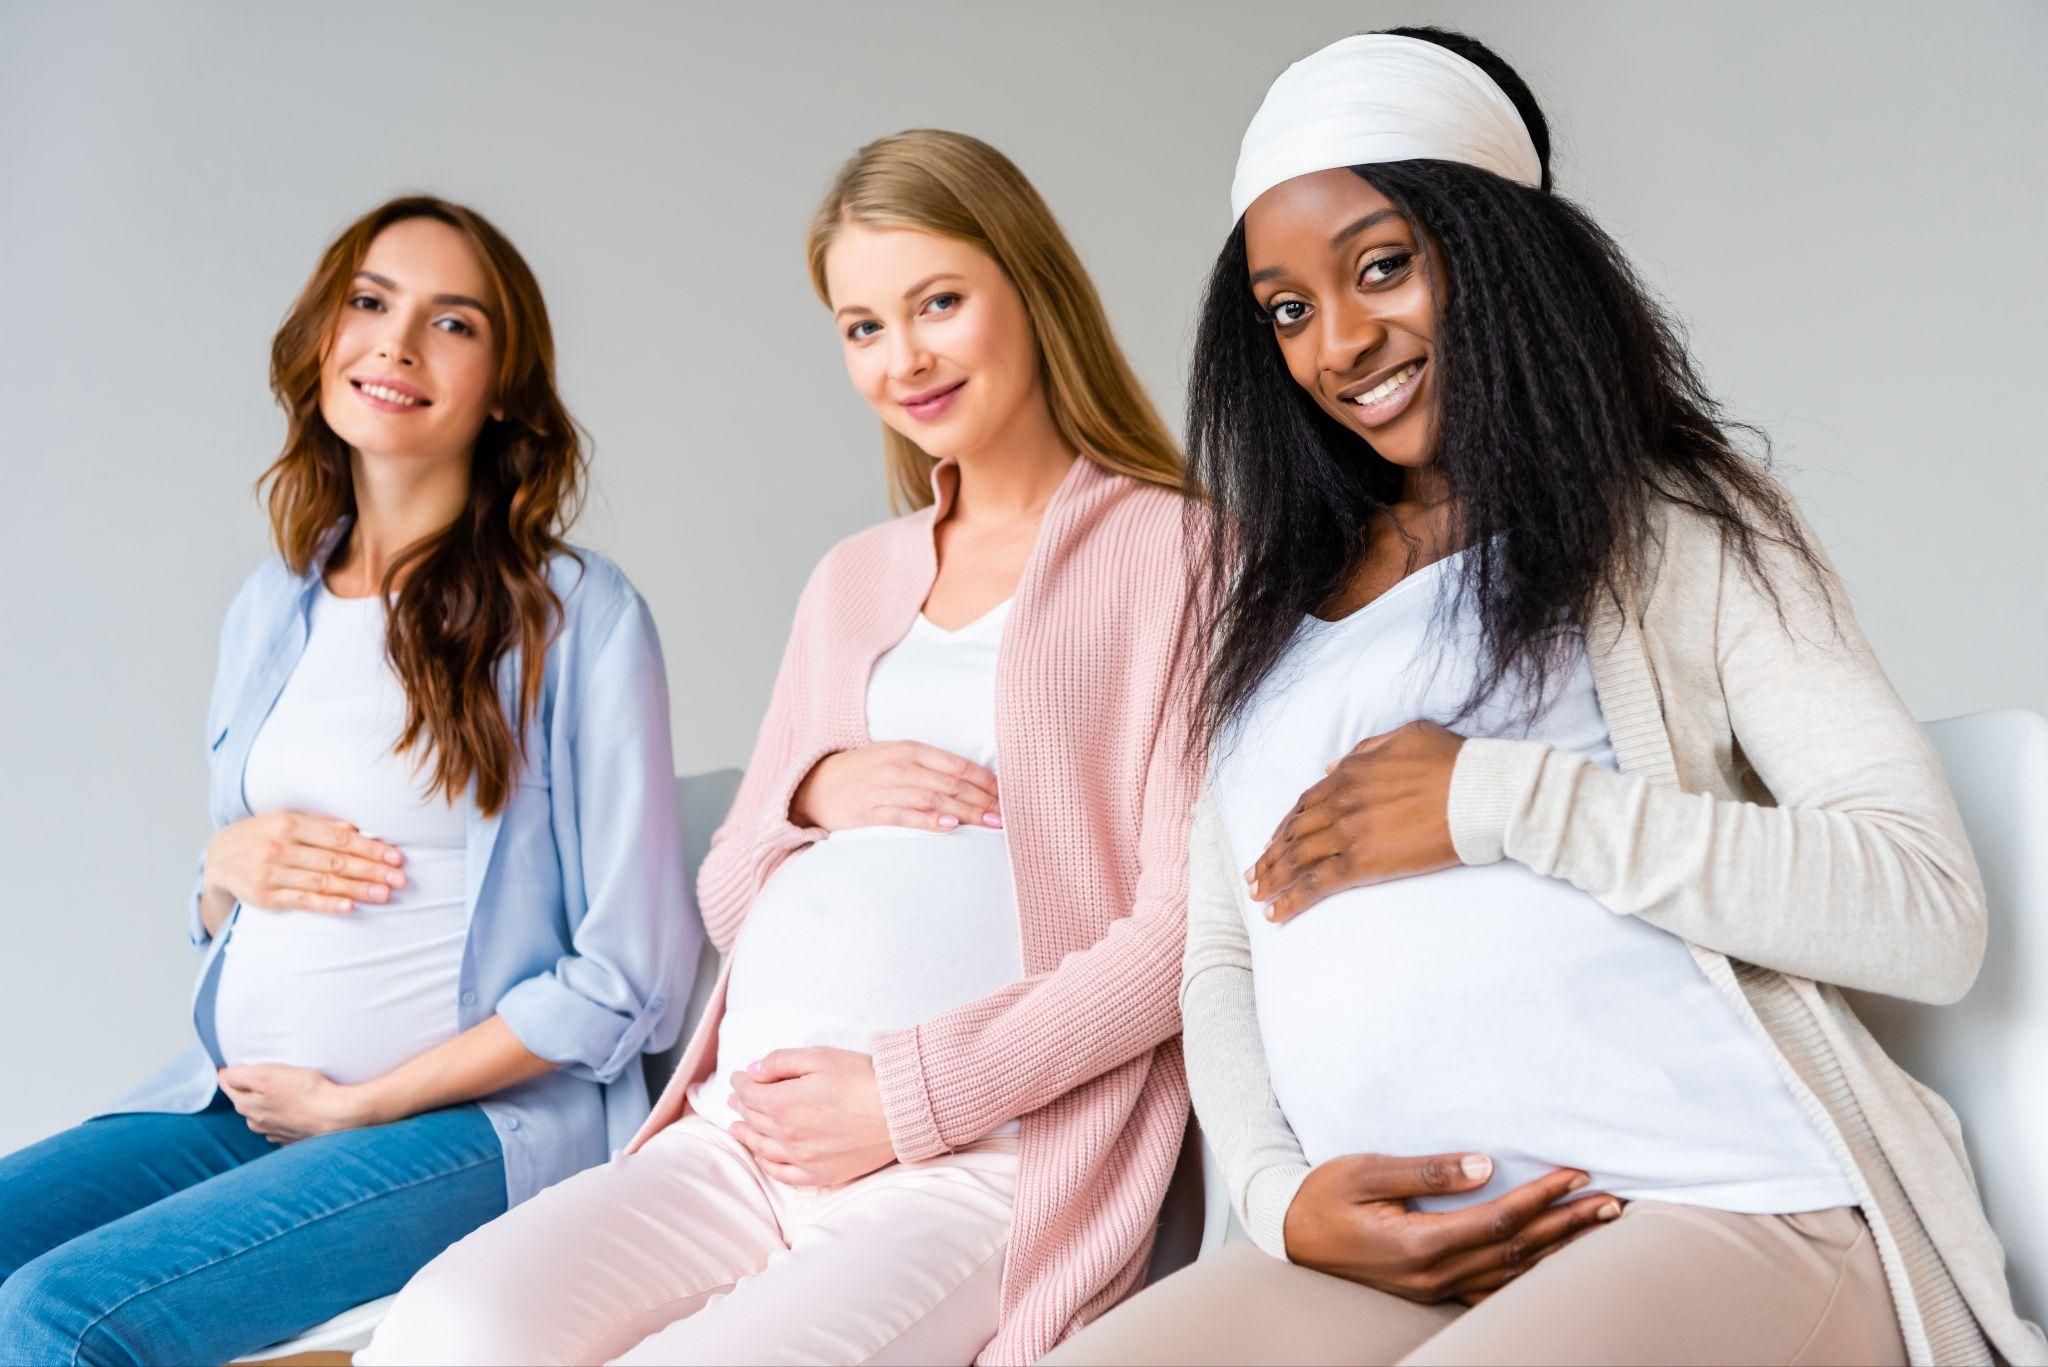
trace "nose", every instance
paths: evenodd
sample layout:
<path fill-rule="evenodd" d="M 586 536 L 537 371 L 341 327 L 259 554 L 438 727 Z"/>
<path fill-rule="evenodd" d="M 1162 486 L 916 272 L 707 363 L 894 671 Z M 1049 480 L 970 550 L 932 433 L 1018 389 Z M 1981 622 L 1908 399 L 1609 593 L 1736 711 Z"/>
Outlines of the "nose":
<path fill-rule="evenodd" d="M 888 349 L 888 372 L 891 380 L 908 380 L 921 374 L 931 368 L 931 355 L 918 336 L 915 327 L 890 329 Z"/>
<path fill-rule="evenodd" d="M 1319 361 L 1322 369 L 1347 381 L 1357 378 L 1363 366 L 1386 343 L 1388 331 L 1384 323 L 1365 302 L 1341 298 L 1323 309 Z"/>
<path fill-rule="evenodd" d="M 387 317 L 384 327 L 377 340 L 376 353 L 378 358 L 388 364 L 409 368 L 418 365 L 418 350 L 413 334 L 413 324 L 410 318 L 395 310 Z"/>

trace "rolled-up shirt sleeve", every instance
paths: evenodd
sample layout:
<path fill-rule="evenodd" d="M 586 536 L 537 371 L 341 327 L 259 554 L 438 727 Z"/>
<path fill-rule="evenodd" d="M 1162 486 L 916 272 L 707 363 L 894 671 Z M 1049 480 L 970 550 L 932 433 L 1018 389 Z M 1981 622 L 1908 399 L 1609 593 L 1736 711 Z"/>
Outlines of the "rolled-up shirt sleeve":
<path fill-rule="evenodd" d="M 584 669 L 567 715 L 557 712 L 553 758 L 559 786 L 565 765 L 573 785 L 574 851 L 580 867 L 584 912 L 572 921 L 572 949 L 548 970 L 517 983 L 499 1000 L 497 1011 L 525 1047 L 576 1075 L 610 1083 L 643 1051 L 672 1045 L 680 1025 L 682 987 L 692 981 L 704 934 L 687 881 L 677 812 L 666 680 L 656 629 L 642 600 L 634 594 Z"/>

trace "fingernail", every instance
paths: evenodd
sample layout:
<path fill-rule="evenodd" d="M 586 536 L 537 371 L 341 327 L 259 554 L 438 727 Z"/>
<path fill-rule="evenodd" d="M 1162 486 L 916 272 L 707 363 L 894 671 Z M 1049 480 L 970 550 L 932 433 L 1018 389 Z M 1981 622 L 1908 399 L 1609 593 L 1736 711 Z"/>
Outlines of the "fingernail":
<path fill-rule="evenodd" d="M 1001 828 L 1003 824 L 1002 818 L 999 813 L 991 811 L 984 814 L 982 819 L 984 824 L 992 828 Z"/>
<path fill-rule="evenodd" d="M 1621 1208 L 1618 1203 L 1609 1203 L 1599 1209 L 1596 1213 L 1596 1218 L 1602 1221 L 1610 1221 L 1618 1217 L 1621 1213 Z"/>
<path fill-rule="evenodd" d="M 384 855 L 385 862 L 395 866 L 402 862 L 402 857 L 399 851 L 392 849 L 387 849 Z"/>
<path fill-rule="evenodd" d="M 950 830 L 960 825 L 958 818 L 948 814 L 940 817 L 937 823 L 941 829 Z"/>
<path fill-rule="evenodd" d="M 404 876 L 396 871 L 385 874 L 385 880 L 391 887 L 396 888 L 404 886 Z"/>
<path fill-rule="evenodd" d="M 1468 1154 L 1461 1161 L 1461 1169 L 1467 1178 L 1476 1181 L 1483 1180 L 1489 1177 L 1493 1170 L 1492 1160 L 1485 1155 Z"/>
<path fill-rule="evenodd" d="M 1242 877 L 1247 884 L 1253 883 L 1255 868 L 1248 868 L 1243 873 Z"/>
<path fill-rule="evenodd" d="M 1265 919 L 1272 921 L 1277 920 L 1278 914 L 1277 906 L 1267 906 L 1264 912 Z"/>
<path fill-rule="evenodd" d="M 762 1070 L 761 1060 L 756 1060 L 749 1063 L 746 1068 L 747 1073 L 751 1076 L 757 1076 Z"/>
<path fill-rule="evenodd" d="M 1579 1191 L 1589 1184 L 1589 1176 L 1581 1174 L 1571 1180 L 1567 1188 L 1567 1193 Z"/>

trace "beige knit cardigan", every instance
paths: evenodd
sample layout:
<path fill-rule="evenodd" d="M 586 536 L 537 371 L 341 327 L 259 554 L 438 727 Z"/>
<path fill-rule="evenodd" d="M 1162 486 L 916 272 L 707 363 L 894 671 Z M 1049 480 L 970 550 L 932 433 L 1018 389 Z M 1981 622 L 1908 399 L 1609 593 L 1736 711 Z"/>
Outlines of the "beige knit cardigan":
<path fill-rule="evenodd" d="M 1984 949 L 1986 912 L 1978 872 L 1936 755 L 1875 661 L 1831 569 L 1817 582 L 1783 548 L 1765 547 L 1766 593 L 1705 517 L 1667 506 L 1628 607 L 1608 606 L 1586 632 L 1594 679 L 1622 772 L 1612 773 L 1540 742 L 1468 739 L 1454 768 L 1448 815 L 1457 855 L 1470 865 L 1510 858 L 1581 888 L 1615 913 L 1638 916 L 1685 939 L 1705 974 L 1765 1041 L 1786 1082 L 1850 1179 L 1876 1239 L 1912 1363 L 2048 1362 L 2048 1341 L 2011 1306 L 2002 1248 L 1984 1217 L 1954 1112 L 1890 1060 L 1845 1003 L 1843 986 L 1936 1004 L 1956 1001 L 1971 985 Z M 1265 1251 L 1284 1258 L 1283 1217 L 1309 1168 L 1273 1097 L 1258 1032 L 1236 870 L 1257 852 L 1230 852 L 1212 797 L 1198 804 L 1190 849 L 1190 921 L 1181 998 L 1192 1099 L 1248 1232 Z"/>

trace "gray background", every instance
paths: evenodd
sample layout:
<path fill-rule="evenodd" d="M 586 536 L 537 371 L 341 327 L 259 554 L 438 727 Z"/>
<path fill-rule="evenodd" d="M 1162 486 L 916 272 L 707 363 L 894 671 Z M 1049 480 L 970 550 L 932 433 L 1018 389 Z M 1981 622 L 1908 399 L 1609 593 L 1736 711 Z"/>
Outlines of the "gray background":
<path fill-rule="evenodd" d="M 1227 227 L 1227 188 L 1238 139 L 1267 82 L 1289 61 L 1343 33 L 1404 22 L 1446 22 L 1487 39 L 1524 72 L 1554 123 L 1561 189 L 1588 204 L 1685 320 L 1709 378 L 1738 414 L 1767 426 L 1896 683 L 1922 718 L 2016 704 L 2048 710 L 2048 479 L 2038 418 L 2044 359 L 2048 7 L 2032 4 L 1234 4 L 1163 0 L 1019 5 L 61 4 L 0 2 L 0 452 L 8 501 L 0 606 L 0 843 L 10 931 L 0 958 L 0 1152 L 75 1120 L 182 1045 L 192 959 L 182 940 L 182 897 L 206 832 L 201 722 L 219 613 L 267 541 L 249 490 L 282 434 L 264 387 L 269 337 L 324 244 L 347 220 L 392 192 L 424 187 L 481 207 L 523 248 L 548 291 L 570 405 L 596 437 L 596 496 L 577 539 L 618 559 L 652 603 L 668 651 L 679 768 L 743 763 L 801 581 L 824 547 L 886 511 L 873 419 L 845 382 L 834 335 L 804 278 L 802 229 L 834 167 L 865 139 L 916 124 L 966 129 L 1007 150 L 1047 195 L 1096 277 L 1127 351 L 1164 410 L 1176 415 L 1196 289 Z"/>

